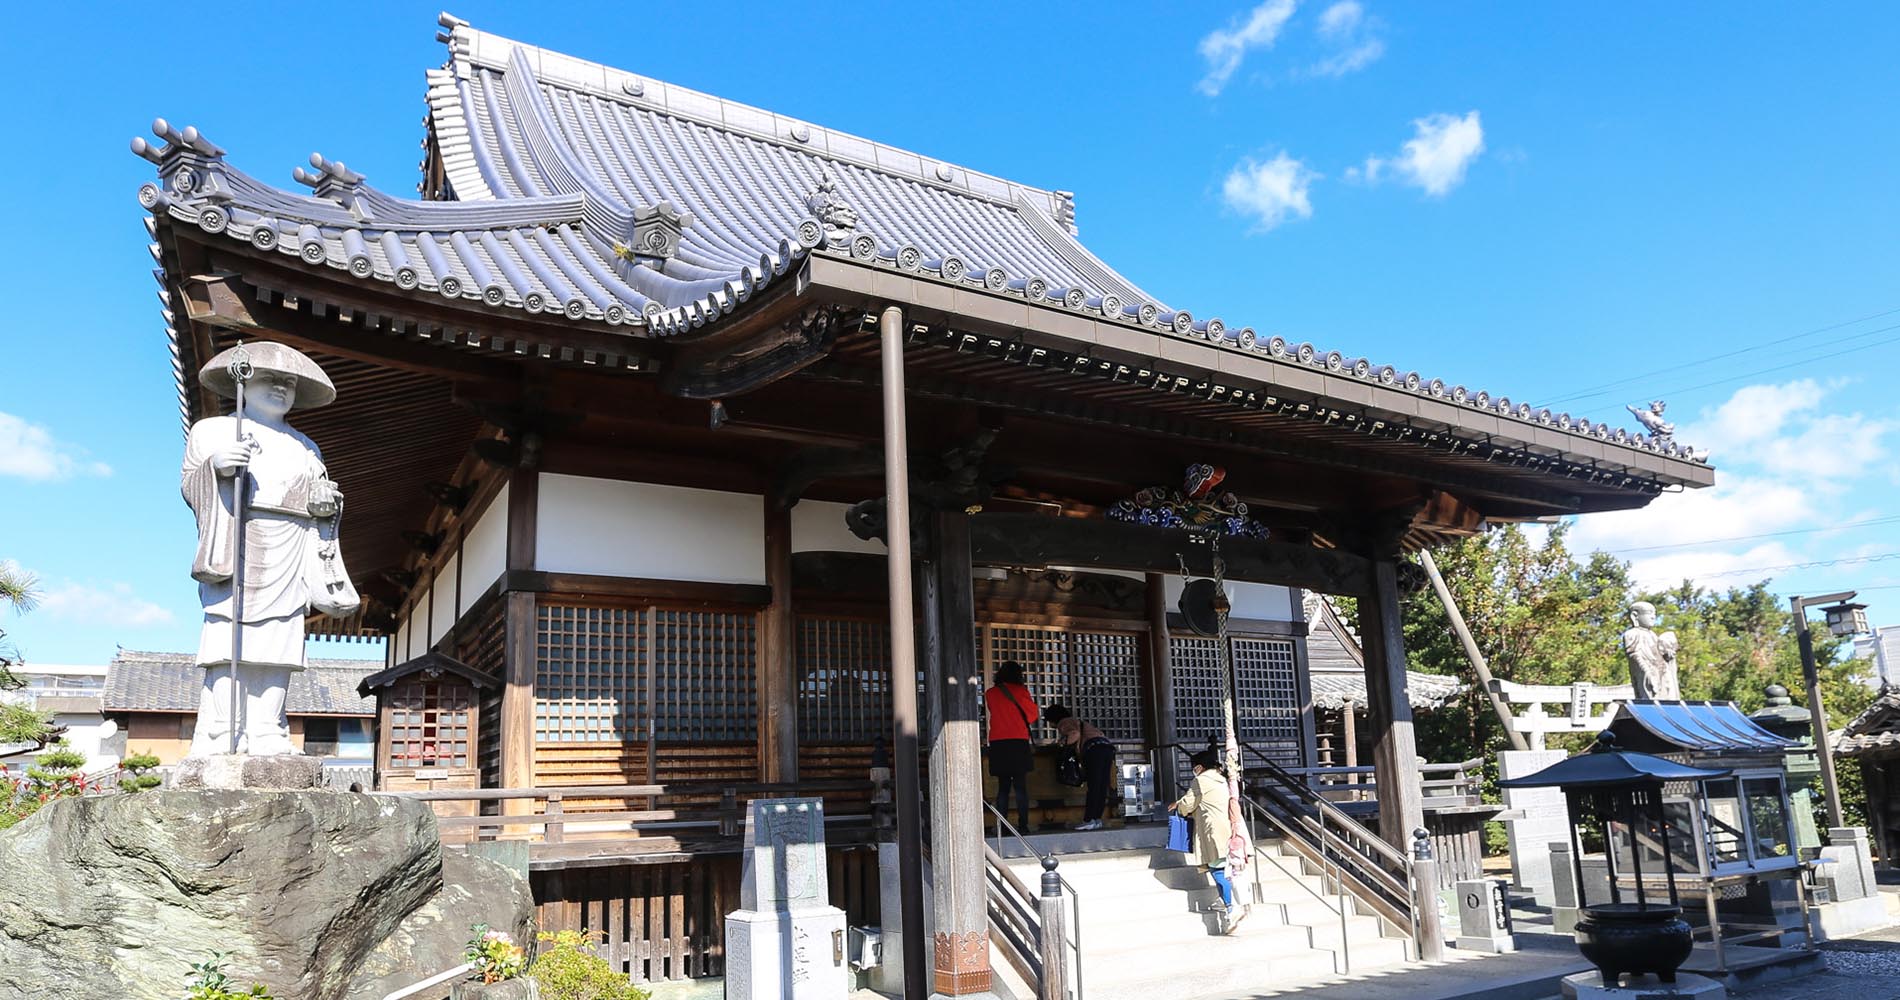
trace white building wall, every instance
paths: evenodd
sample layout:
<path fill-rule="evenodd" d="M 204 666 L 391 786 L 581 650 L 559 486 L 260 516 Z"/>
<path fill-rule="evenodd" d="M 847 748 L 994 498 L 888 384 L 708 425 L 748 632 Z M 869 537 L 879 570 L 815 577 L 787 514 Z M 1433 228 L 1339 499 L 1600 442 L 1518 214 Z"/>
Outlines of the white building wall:
<path fill-rule="evenodd" d="M 509 489 L 505 484 L 466 535 L 460 557 L 463 561 L 461 606 L 457 609 L 458 617 L 499 578 L 506 568 L 507 532 Z"/>
<path fill-rule="evenodd" d="M 540 476 L 537 509 L 536 569 L 541 571 L 717 583 L 762 584 L 764 580 L 763 497 L 753 495 L 544 473 Z"/>
<path fill-rule="evenodd" d="M 459 563 L 459 555 L 452 555 L 444 564 L 434 579 L 432 590 L 432 614 L 429 644 L 431 648 L 445 635 L 458 618 L 456 603 L 456 575 Z"/>
<path fill-rule="evenodd" d="M 845 523 L 845 514 L 849 508 L 847 504 L 806 500 L 800 502 L 792 508 L 790 517 L 793 552 L 833 551 L 867 553 L 883 556 L 887 550 L 882 542 L 864 540 L 851 533 Z"/>

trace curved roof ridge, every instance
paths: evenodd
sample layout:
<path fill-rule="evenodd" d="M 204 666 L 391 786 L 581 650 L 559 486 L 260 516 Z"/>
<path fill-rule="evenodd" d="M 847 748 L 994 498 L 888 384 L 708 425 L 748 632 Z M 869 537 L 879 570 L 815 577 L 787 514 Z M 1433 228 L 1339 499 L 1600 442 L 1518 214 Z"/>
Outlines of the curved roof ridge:
<path fill-rule="evenodd" d="M 1020 200 L 1039 206 L 1051 218 L 1066 214 L 1061 206 L 1072 201 L 1066 193 L 1032 186 L 782 114 L 533 45 L 477 28 L 446 12 L 439 19 L 448 32 L 437 36 L 449 43 L 451 63 L 506 72 L 517 49 L 539 82 L 581 90 L 625 104 L 640 105 L 680 118 L 936 186 L 968 196 L 1012 206 Z"/>

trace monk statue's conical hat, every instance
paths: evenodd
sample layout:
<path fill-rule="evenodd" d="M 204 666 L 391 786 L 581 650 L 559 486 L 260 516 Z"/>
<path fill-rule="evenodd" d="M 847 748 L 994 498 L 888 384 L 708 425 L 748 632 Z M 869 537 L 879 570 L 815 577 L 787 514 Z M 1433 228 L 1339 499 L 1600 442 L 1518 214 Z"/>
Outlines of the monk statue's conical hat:
<path fill-rule="evenodd" d="M 241 350 L 247 354 L 253 372 L 278 372 L 295 376 L 298 381 L 293 409 L 307 409 L 322 406 L 335 400 L 336 391 L 330 379 L 312 359 L 291 347 L 275 342 L 257 341 L 230 348 L 213 357 L 199 372 L 199 383 L 226 398 L 236 398 L 235 382 L 230 369 L 234 355 Z"/>

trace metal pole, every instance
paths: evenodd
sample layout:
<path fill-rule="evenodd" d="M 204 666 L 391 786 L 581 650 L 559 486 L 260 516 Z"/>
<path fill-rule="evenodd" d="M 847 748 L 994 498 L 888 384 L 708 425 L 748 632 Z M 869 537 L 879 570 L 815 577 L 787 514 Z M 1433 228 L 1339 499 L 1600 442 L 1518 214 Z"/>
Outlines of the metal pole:
<path fill-rule="evenodd" d="M 1513 728 L 1513 718 L 1502 696 L 1493 686 L 1493 678 L 1486 658 L 1478 647 L 1430 551 L 1421 549 L 1419 553 L 1420 561 L 1446 611 L 1453 631 L 1460 641 L 1503 728 L 1514 749 L 1521 751 L 1531 749 L 1524 735 Z"/>
<path fill-rule="evenodd" d="M 885 308 L 879 318 L 882 368 L 885 478 L 887 496 L 886 527 L 895 761 L 895 784 L 905 998 L 920 1000 L 929 996 L 924 940 L 922 884 L 917 693 L 908 479 L 901 308 L 893 306 Z"/>
<path fill-rule="evenodd" d="M 1853 594 L 1817 598 L 1811 602 L 1799 596 L 1791 598 L 1811 720 L 1812 731 L 1819 761 L 1830 828 L 1841 828 L 1844 823 L 1833 757 L 1828 741 L 1828 729 L 1817 665 L 1806 613 L 1811 604 L 1850 599 Z"/>
<path fill-rule="evenodd" d="M 233 504 L 234 536 L 232 587 L 230 689 L 228 716 L 230 752 L 235 755 L 239 750 L 239 716 L 241 701 L 239 663 L 241 659 L 245 576 L 245 531 L 246 497 L 249 476 L 248 462 L 237 470 L 233 480 Z M 235 439 L 241 445 L 244 441 L 245 385 L 254 372 L 249 356 L 240 343 L 233 351 L 227 367 L 235 385 Z"/>

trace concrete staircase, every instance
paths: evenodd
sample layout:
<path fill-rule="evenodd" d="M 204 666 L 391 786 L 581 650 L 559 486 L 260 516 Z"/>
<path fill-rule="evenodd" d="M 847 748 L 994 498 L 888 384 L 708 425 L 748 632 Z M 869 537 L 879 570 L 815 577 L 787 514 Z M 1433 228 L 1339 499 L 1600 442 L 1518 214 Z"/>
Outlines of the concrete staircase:
<path fill-rule="evenodd" d="M 1328 894 L 1324 878 L 1304 872 L 1299 858 L 1282 855 L 1274 842 L 1260 844 L 1257 888 L 1252 870 L 1235 884 L 1237 902 L 1255 898 L 1251 913 L 1232 936 L 1219 936 L 1219 915 L 1210 908 L 1219 896 L 1210 879 L 1178 852 L 1134 844 L 1154 842 L 1153 827 L 1091 834 L 1030 837 L 1038 851 L 1057 853 L 1060 873 L 1079 892 L 1084 996 L 1090 998 L 1149 996 L 1186 997 L 1283 988 L 1406 962 L 1407 940 L 1387 934 L 1380 918 L 1358 912 L 1349 896 L 1343 930 L 1348 949 L 1343 951 L 1339 896 Z M 1037 886 L 1041 870 L 1035 857 L 1013 858 L 1008 864 L 1026 885 Z M 1032 997 L 1000 961 L 997 969 L 1018 1000 Z"/>

